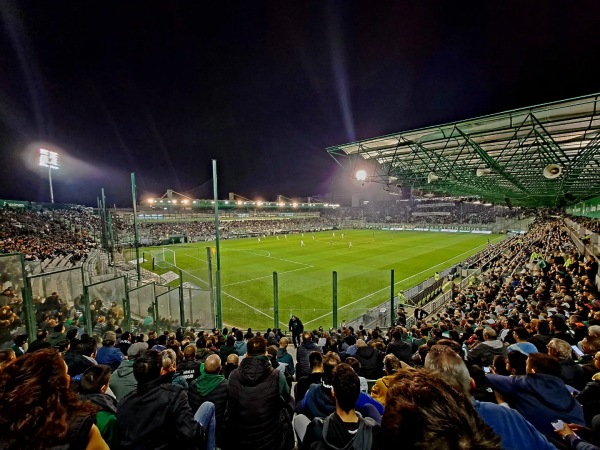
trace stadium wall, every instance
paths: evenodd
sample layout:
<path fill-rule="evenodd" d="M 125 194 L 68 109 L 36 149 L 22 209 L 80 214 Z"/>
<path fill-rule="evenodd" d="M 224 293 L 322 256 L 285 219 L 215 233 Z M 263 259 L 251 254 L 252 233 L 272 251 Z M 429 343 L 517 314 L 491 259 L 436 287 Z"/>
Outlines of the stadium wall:
<path fill-rule="evenodd" d="M 573 216 L 593 218 L 600 219 L 600 196 L 599 196 L 583 202 L 581 202 L 567 208 L 566 209 L 567 213 Z"/>

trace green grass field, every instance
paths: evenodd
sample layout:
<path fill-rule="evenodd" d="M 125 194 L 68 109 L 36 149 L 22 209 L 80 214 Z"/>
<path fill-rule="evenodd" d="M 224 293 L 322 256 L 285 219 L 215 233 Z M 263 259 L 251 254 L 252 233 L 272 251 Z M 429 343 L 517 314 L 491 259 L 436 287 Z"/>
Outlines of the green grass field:
<path fill-rule="evenodd" d="M 224 323 L 229 326 L 262 329 L 273 326 L 273 272 L 277 272 L 279 281 L 279 317 L 282 328 L 286 327 L 291 313 L 296 314 L 308 328 L 327 327 L 332 326 L 332 272 L 336 271 L 338 275 L 338 320 L 352 320 L 367 309 L 388 300 L 390 291 L 390 270 L 395 269 L 395 291 L 409 288 L 479 251 L 487 245 L 488 239 L 492 242 L 500 241 L 504 236 L 401 231 L 335 230 L 335 236 L 328 232 L 312 233 L 276 237 L 254 238 L 221 241 L 221 276 Z M 164 247 L 175 251 L 177 267 L 184 271 L 184 280 L 204 288 L 207 284 L 206 246 L 214 246 L 214 241 Z M 155 272 L 160 274 L 175 269 L 155 267 Z M 143 250 L 148 255 L 155 247 Z M 149 261 L 144 267 L 151 270 Z"/>

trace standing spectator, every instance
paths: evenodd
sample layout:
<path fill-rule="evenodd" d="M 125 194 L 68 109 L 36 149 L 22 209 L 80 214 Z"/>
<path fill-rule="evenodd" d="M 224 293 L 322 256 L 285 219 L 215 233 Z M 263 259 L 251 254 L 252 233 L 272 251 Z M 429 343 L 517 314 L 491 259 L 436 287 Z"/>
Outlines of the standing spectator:
<path fill-rule="evenodd" d="M 107 331 L 104 335 L 102 343 L 102 347 L 99 348 L 96 353 L 96 361 L 100 364 L 104 364 L 110 367 L 112 371 L 116 370 L 125 357 L 118 348 L 115 347 L 116 341 L 116 333 L 112 331 Z"/>
<path fill-rule="evenodd" d="M 298 346 L 296 358 L 297 358 L 296 371 L 296 379 L 299 380 L 303 376 L 308 375 L 311 371 L 310 369 L 309 356 L 311 352 L 316 351 L 322 353 L 322 350 L 313 342 L 311 333 L 307 331 L 302 333 L 302 344 Z"/>
<path fill-rule="evenodd" d="M 357 351 L 354 357 L 360 362 L 361 366 L 359 376 L 363 376 L 368 379 L 375 380 L 379 378 L 383 375 L 383 363 L 384 353 L 368 345 L 361 339 L 357 339 Z"/>
<path fill-rule="evenodd" d="M 96 409 L 93 405 L 79 401 L 74 393 L 69 388 L 70 379 L 67 373 L 67 367 L 58 352 L 52 349 L 43 349 L 27 354 L 8 365 L 0 373 L 0 448 L 10 450 L 53 448 L 91 448 L 99 450 L 109 450 L 94 422 Z"/>
<path fill-rule="evenodd" d="M 412 351 L 412 345 L 402 340 L 403 336 L 403 332 L 401 327 L 395 327 L 392 332 L 392 336 L 393 340 L 387 346 L 385 353 L 388 354 L 393 354 L 397 359 L 406 363 L 410 365 L 413 352 Z"/>
<path fill-rule="evenodd" d="M 134 363 L 134 376 L 138 383 L 138 389 L 120 401 L 117 412 L 117 421 L 121 449 L 158 448 L 200 448 L 205 432 L 207 449 L 215 449 L 215 428 L 214 405 L 206 401 L 195 413 L 191 410 L 185 390 L 180 386 L 173 384 L 168 377 L 161 377 L 163 359 L 159 351 L 149 350 L 137 357 Z"/>
<path fill-rule="evenodd" d="M 36 340 L 35 340 L 29 344 L 27 352 L 30 353 L 34 352 L 40 349 L 49 348 L 51 347 L 51 343 L 47 342 L 48 332 L 45 330 L 38 330 L 36 336 Z"/>
<path fill-rule="evenodd" d="M 292 334 L 292 341 L 296 349 L 300 344 L 300 335 L 304 332 L 304 327 L 300 319 L 293 314 L 289 322 L 289 330 Z"/>
<path fill-rule="evenodd" d="M 54 328 L 52 333 L 48 336 L 47 340 L 51 347 L 54 347 L 57 343 L 66 339 L 65 327 L 63 323 L 58 323 Z"/>
<path fill-rule="evenodd" d="M 229 440 L 227 448 L 241 448 L 245 447 L 260 450 L 286 450 L 294 448 L 294 439 L 290 417 L 285 405 L 289 401 L 290 393 L 289 388 L 282 373 L 272 368 L 266 354 L 266 340 L 261 337 L 256 337 L 247 342 L 247 356 L 240 363 L 239 367 L 231 373 L 228 382 L 227 408 L 226 419 L 226 434 Z"/>

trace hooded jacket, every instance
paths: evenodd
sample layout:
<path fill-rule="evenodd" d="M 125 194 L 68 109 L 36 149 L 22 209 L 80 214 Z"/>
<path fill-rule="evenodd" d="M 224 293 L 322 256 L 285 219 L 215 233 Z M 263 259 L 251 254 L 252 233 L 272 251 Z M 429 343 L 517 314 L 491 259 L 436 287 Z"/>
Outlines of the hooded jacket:
<path fill-rule="evenodd" d="M 488 367 L 492 365 L 495 357 L 499 355 L 507 357 L 507 351 L 503 343 L 499 340 L 488 340 L 477 345 L 468 352 L 468 360 L 471 364 L 475 364 L 481 367 Z"/>
<path fill-rule="evenodd" d="M 486 377 L 490 386 L 504 395 L 509 405 L 518 411 L 543 434 L 550 437 L 555 436 L 551 422 L 560 419 L 567 423 L 585 424 L 582 406 L 575 400 L 566 388 L 564 383 L 560 378 L 544 374 L 528 374 L 523 377 L 513 377 L 498 375 L 490 375 Z"/>
<path fill-rule="evenodd" d="M 96 424 L 102 436 L 111 449 L 118 444 L 118 437 L 116 420 L 117 408 L 117 401 L 112 397 L 104 393 L 82 394 L 81 399 L 90 401 L 101 409 L 96 414 Z"/>
<path fill-rule="evenodd" d="M 292 376 L 295 374 L 294 363 L 293 358 L 287 351 L 287 349 L 282 348 L 278 348 L 276 357 L 278 362 L 287 364 L 288 371 L 289 371 Z"/>
<path fill-rule="evenodd" d="M 367 346 L 358 348 L 355 357 L 360 363 L 361 365 L 358 375 L 373 380 L 380 378 L 383 374 L 383 360 L 384 354 L 378 350 L 371 347 Z"/>
<path fill-rule="evenodd" d="M 314 351 L 322 352 L 321 348 L 317 346 L 314 342 L 310 341 L 306 341 L 301 344 L 297 349 L 296 379 L 311 373 L 309 358 L 310 353 Z"/>
<path fill-rule="evenodd" d="M 200 369 L 201 375 L 191 383 L 188 392 L 188 400 L 193 413 L 205 402 L 208 401 L 213 403 L 215 407 L 216 427 L 216 437 L 218 446 L 222 446 L 225 427 L 225 414 L 227 402 L 227 389 L 228 383 L 223 375 L 215 374 L 206 374 L 203 363 Z"/>
<path fill-rule="evenodd" d="M 350 431 L 348 425 L 344 423 L 338 415 L 334 413 L 329 416 L 325 419 L 319 418 L 314 419 L 308 426 L 302 446 L 302 448 L 339 450 L 365 450 L 375 448 L 374 443 L 376 435 L 379 430 L 379 426 L 373 419 L 367 418 L 363 418 L 357 411 L 358 421 L 355 429 Z"/>
<path fill-rule="evenodd" d="M 110 379 L 109 386 L 113 393 L 115 394 L 117 401 L 119 401 L 137 388 L 138 383 L 133 374 L 133 370 L 134 360 L 124 360 L 112 374 Z"/>
<path fill-rule="evenodd" d="M 280 374 L 278 370 L 274 370 L 267 358 L 258 356 L 247 358 L 241 361 L 239 367 L 231 373 L 228 380 L 227 399 L 227 407 L 225 425 L 228 442 L 227 448 L 240 448 L 245 447 L 260 450 L 292 449 L 294 445 L 293 433 L 291 427 L 291 420 L 285 406 L 286 402 L 280 393 Z M 283 379 L 283 383 L 287 389 L 287 385 Z"/>
<path fill-rule="evenodd" d="M 245 355 L 247 351 L 247 346 L 245 341 L 241 340 L 242 341 L 236 341 L 234 345 L 236 349 L 236 354 L 237 352 L 238 356 L 245 356 Z"/>

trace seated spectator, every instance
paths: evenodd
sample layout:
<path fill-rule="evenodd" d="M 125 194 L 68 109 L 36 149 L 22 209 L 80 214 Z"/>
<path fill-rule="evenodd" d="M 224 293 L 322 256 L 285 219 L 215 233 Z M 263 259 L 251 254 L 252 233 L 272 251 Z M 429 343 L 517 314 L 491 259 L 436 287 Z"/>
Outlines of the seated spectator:
<path fill-rule="evenodd" d="M 589 379 L 585 379 L 585 373 L 581 366 L 576 363 L 572 358 L 572 354 L 573 352 L 570 344 L 564 340 L 553 338 L 549 343 L 547 347 L 548 351 L 548 355 L 558 359 L 561 369 L 560 378 L 568 385 L 578 390 L 581 390 Z"/>
<path fill-rule="evenodd" d="M 81 375 L 84 371 L 90 367 L 97 365 L 95 358 L 97 347 L 96 340 L 86 335 L 82 339 L 75 342 L 74 346 L 71 347 L 68 352 L 64 353 L 63 358 L 68 367 L 68 372 L 69 376 L 74 377 Z"/>
<path fill-rule="evenodd" d="M 592 427 L 592 419 L 596 416 L 600 414 L 600 372 L 592 376 L 590 381 L 585 386 L 581 392 L 576 397 L 577 401 L 583 406 L 585 420 L 588 426 Z M 594 363 L 600 371 L 600 351 L 594 356 Z"/>
<path fill-rule="evenodd" d="M 499 355 L 494 358 L 492 366 L 490 368 L 490 372 L 496 374 L 503 375 L 507 375 L 505 376 L 511 375 L 507 367 L 508 363 L 508 358 Z"/>
<path fill-rule="evenodd" d="M 16 357 L 19 357 L 24 355 L 27 350 L 27 344 L 28 336 L 25 334 L 18 334 L 13 340 L 13 344 L 10 348 L 15 352 Z"/>
<path fill-rule="evenodd" d="M 537 333 L 527 340 L 534 345 L 537 349 L 539 353 L 547 353 L 547 346 L 552 338 L 550 334 L 550 326 L 548 321 L 544 320 L 539 320 L 534 324 L 534 328 Z"/>
<path fill-rule="evenodd" d="M 226 364 L 224 371 L 224 375 L 227 380 L 232 372 L 238 368 L 239 364 L 239 356 L 236 354 L 232 354 L 228 356 Z"/>
<path fill-rule="evenodd" d="M 112 371 L 116 370 L 120 364 L 125 358 L 119 349 L 115 347 L 116 341 L 116 333 L 112 331 L 107 331 L 104 335 L 102 343 L 102 347 L 99 348 L 96 353 L 96 361 L 100 364 L 104 364 L 110 367 Z"/>
<path fill-rule="evenodd" d="M 55 448 L 91 448 L 101 450 L 109 450 L 95 423 L 96 408 L 90 403 L 78 400 L 76 394 L 69 389 L 69 378 L 66 365 L 57 351 L 50 349 L 42 349 L 32 353 L 26 354 L 5 367 L 0 373 L 0 448 L 8 450 Z"/>
<path fill-rule="evenodd" d="M 388 392 L 386 410 L 382 422 L 381 438 L 383 442 L 395 442 L 402 443 L 402 447 L 416 449 L 439 448 L 442 441 L 444 448 L 492 450 L 501 448 L 501 440 L 477 413 L 468 395 L 458 390 L 442 378 L 430 372 L 407 369 L 402 369 L 396 374 Z"/>
<path fill-rule="evenodd" d="M 484 342 L 479 343 L 469 350 L 468 355 L 468 360 L 471 364 L 475 364 L 481 367 L 490 367 L 493 363 L 494 357 L 498 355 L 507 356 L 507 352 L 506 349 L 501 341 L 497 339 L 495 330 L 487 326 L 483 331 Z"/>
<path fill-rule="evenodd" d="M 127 355 L 127 351 L 132 344 L 131 340 L 132 338 L 132 334 L 128 331 L 126 331 L 121 334 L 121 336 L 117 346 L 122 353 L 123 355 Z"/>
<path fill-rule="evenodd" d="M 118 439 L 116 422 L 117 402 L 115 398 L 106 394 L 109 387 L 109 381 L 111 376 L 111 372 L 109 367 L 105 365 L 96 365 L 87 369 L 83 374 L 80 381 L 78 389 L 81 399 L 89 401 L 99 408 L 96 414 L 96 424 L 103 438 L 110 448 L 116 448 L 119 441 Z"/>
<path fill-rule="evenodd" d="M 517 410 L 541 432 L 546 436 L 551 438 L 554 434 L 551 422 L 560 419 L 568 423 L 585 424 L 582 407 L 570 394 L 566 388 L 563 380 L 559 378 L 561 371 L 559 363 L 556 359 L 541 353 L 530 354 L 527 360 L 527 375 L 523 377 L 507 377 L 499 375 L 491 375 L 487 377 L 489 383 L 494 390 L 499 404 L 506 403 Z"/>
<path fill-rule="evenodd" d="M 0 350 L 0 370 L 1 370 L 8 365 L 13 362 L 16 358 L 16 356 L 14 350 L 9 348 L 10 349 L 6 349 Z"/>
<path fill-rule="evenodd" d="M 278 362 L 277 357 L 277 346 L 273 345 L 267 346 L 267 355 L 271 363 L 271 365 L 274 369 L 278 370 L 284 374 L 287 383 L 291 390 L 293 382 L 293 378 L 289 372 L 287 364 Z M 291 410 L 293 413 L 293 406 Z"/>
<path fill-rule="evenodd" d="M 305 330 L 302 334 L 302 343 L 298 346 L 296 358 L 297 362 L 295 372 L 296 370 L 296 380 L 298 380 L 302 377 L 310 374 L 311 373 L 309 360 L 309 356 L 311 352 L 317 351 L 322 353 L 322 351 L 312 340 L 312 334 Z"/>
<path fill-rule="evenodd" d="M 48 335 L 47 342 L 51 345 L 49 346 L 54 347 L 57 343 L 66 339 L 66 332 L 65 327 L 63 323 L 59 323 L 53 328 L 53 332 Z"/>
<path fill-rule="evenodd" d="M 220 374 L 221 370 L 221 358 L 217 355 L 210 355 L 200 367 L 201 376 L 195 379 L 190 385 L 188 392 L 188 399 L 192 411 L 196 410 L 205 402 L 210 402 L 214 404 L 216 417 L 216 442 L 218 447 L 222 447 L 224 443 L 225 417 L 227 398 L 227 381 L 224 376 Z"/>
<path fill-rule="evenodd" d="M 528 356 L 518 351 L 512 351 L 507 354 L 506 360 L 506 370 L 509 374 L 507 375 L 516 376 L 526 375 L 526 365 Z"/>
<path fill-rule="evenodd" d="M 247 344 L 247 355 L 240 363 L 238 368 L 231 373 L 228 380 L 227 408 L 225 424 L 226 430 L 226 436 L 229 441 L 225 448 L 246 446 L 256 450 L 290 449 L 294 448 L 294 438 L 291 426 L 291 419 L 285 405 L 289 400 L 290 392 L 283 373 L 273 369 L 266 355 L 266 340 L 261 337 L 256 337 L 249 340 Z"/>
<path fill-rule="evenodd" d="M 238 356 L 242 357 L 246 354 L 247 348 L 243 333 L 241 330 L 237 330 L 235 334 L 236 343 L 235 341 L 236 352 Z"/>
<path fill-rule="evenodd" d="M 513 336 L 516 342 L 507 347 L 508 352 L 514 351 L 518 351 L 526 355 L 538 352 L 538 351 L 535 345 L 527 341 L 529 334 L 524 327 L 516 327 L 513 331 Z"/>
<path fill-rule="evenodd" d="M 384 364 L 385 376 L 377 380 L 372 389 L 371 394 L 372 398 L 385 406 L 388 388 L 396 372 L 402 367 L 401 362 L 394 354 L 387 354 L 384 359 Z"/>
<path fill-rule="evenodd" d="M 398 360 L 405 362 L 407 364 L 411 364 L 411 360 L 413 352 L 411 344 L 403 341 L 403 332 L 401 327 L 395 327 L 392 332 L 392 336 L 393 340 L 388 345 L 385 351 L 386 354 L 392 354 L 396 356 Z"/>
<path fill-rule="evenodd" d="M 36 334 L 36 340 L 30 343 L 27 352 L 30 353 L 34 352 L 40 349 L 53 347 L 47 340 L 48 334 L 47 330 L 38 330 Z"/>
<path fill-rule="evenodd" d="M 190 386 L 192 381 L 200 375 L 200 363 L 195 359 L 197 350 L 197 347 L 193 344 L 188 344 L 183 351 L 183 361 L 177 365 L 177 372 L 180 372 L 185 379 Z"/>
<path fill-rule="evenodd" d="M 327 417 L 335 411 L 335 401 L 331 393 L 331 383 L 333 370 L 341 361 L 338 354 L 329 352 L 323 356 L 323 372 L 320 384 L 311 384 L 307 392 L 303 397 L 302 402 L 298 405 L 297 412 L 304 415 L 310 420 L 316 417 Z"/>
<path fill-rule="evenodd" d="M 508 450 L 519 450 L 523 448 L 543 450 L 550 450 L 556 448 L 518 412 L 510 408 L 506 408 L 494 403 L 478 401 L 470 397 L 475 409 L 484 421 L 502 440 L 502 448 Z M 437 374 L 466 393 L 470 394 L 476 389 L 475 382 L 470 376 L 464 361 L 451 349 L 437 345 L 432 347 L 425 360 L 425 368 Z"/>
<path fill-rule="evenodd" d="M 371 418 L 364 418 L 354 409 L 360 394 L 360 383 L 354 370 L 346 364 L 339 364 L 334 370 L 332 376 L 332 395 L 335 400 L 335 412 L 325 418 L 315 418 L 312 422 L 308 423 L 303 419 L 308 428 L 295 420 L 295 425 L 301 444 L 300 449 L 319 448 L 318 444 L 326 448 L 370 449 L 377 447 L 379 424 Z"/>
<path fill-rule="evenodd" d="M 161 376 L 171 380 L 172 383 L 180 386 L 187 391 L 188 388 L 188 384 L 186 380 L 181 373 L 176 370 L 177 364 L 177 360 L 175 351 L 169 348 L 167 348 L 161 352 L 162 360 L 163 362 L 161 372 Z"/>
<path fill-rule="evenodd" d="M 383 361 L 384 353 L 374 348 L 367 345 L 364 340 L 358 339 L 356 344 L 357 348 L 356 354 L 353 356 L 361 363 L 361 370 L 358 375 L 366 378 L 372 380 L 378 379 L 383 373 Z"/>
<path fill-rule="evenodd" d="M 161 376 L 163 361 L 160 351 L 148 350 L 138 356 L 134 362 L 134 376 L 138 383 L 137 389 L 119 402 L 117 413 L 117 422 L 121 449 L 158 448 L 203 448 L 204 444 L 209 449 L 215 449 L 215 409 L 212 403 L 206 402 L 194 413 L 190 408 L 185 390 L 181 386 L 173 384 L 170 379 Z"/>
<path fill-rule="evenodd" d="M 226 337 L 225 344 L 221 346 L 219 350 L 219 354 L 221 358 L 222 365 L 226 364 L 227 357 L 231 354 L 236 353 L 237 355 L 237 350 L 235 346 L 235 340 L 234 336 L 230 334 Z"/>
<path fill-rule="evenodd" d="M 128 350 L 128 359 L 122 361 L 117 370 L 112 373 L 109 384 L 110 388 L 118 401 L 119 401 L 137 388 L 137 381 L 134 375 L 134 362 L 137 357 L 148 349 L 148 344 L 145 342 L 138 342 L 131 345 Z"/>
<path fill-rule="evenodd" d="M 279 347 L 277 351 L 277 361 L 281 363 L 285 363 L 291 375 L 294 376 L 295 372 L 294 361 L 292 355 L 289 354 L 287 350 L 289 343 L 288 338 L 282 337 L 279 342 Z"/>
<path fill-rule="evenodd" d="M 295 386 L 294 395 L 297 407 L 299 405 L 312 384 L 316 384 L 320 385 L 323 377 L 324 368 L 323 367 L 323 356 L 321 352 L 317 351 L 312 351 L 309 356 L 310 373 L 307 375 L 300 378 Z"/>
<path fill-rule="evenodd" d="M 360 362 L 355 358 L 353 357 L 347 357 L 345 363 L 349 365 L 350 365 L 357 374 L 360 372 L 361 366 Z M 361 391 L 362 392 L 368 394 L 369 387 L 368 386 L 368 382 L 366 378 L 364 377 L 359 376 Z"/>

